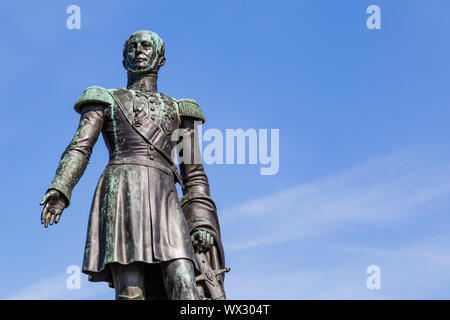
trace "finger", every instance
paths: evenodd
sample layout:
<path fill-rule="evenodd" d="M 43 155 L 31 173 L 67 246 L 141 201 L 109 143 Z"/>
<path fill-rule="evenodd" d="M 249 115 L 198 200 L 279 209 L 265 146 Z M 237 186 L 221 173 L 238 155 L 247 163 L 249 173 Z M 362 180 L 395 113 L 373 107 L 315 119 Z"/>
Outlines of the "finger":
<path fill-rule="evenodd" d="M 41 213 L 41 224 L 45 223 L 44 222 L 44 217 L 45 207 L 44 207 Z"/>
<path fill-rule="evenodd" d="M 57 208 L 55 208 L 52 213 L 52 218 L 51 216 L 50 224 L 54 224 L 52 223 L 55 222 L 56 217 L 61 215 L 61 214 L 63 210 L 63 208 L 59 207 Z"/>
<path fill-rule="evenodd" d="M 210 245 L 214 245 L 214 238 L 210 233 L 209 243 Z"/>
<path fill-rule="evenodd" d="M 51 211 L 49 210 L 46 215 L 45 218 L 45 225 L 44 225 L 46 229 L 48 226 L 49 222 L 52 215 Z"/>
<path fill-rule="evenodd" d="M 57 217 L 59 221 L 59 216 L 60 216 L 63 210 L 63 208 L 59 207 L 57 208 L 55 208 L 53 213 L 52 216 L 50 223 L 52 226 L 53 222 L 57 223 L 56 222 Z"/>
<path fill-rule="evenodd" d="M 53 214 L 52 214 L 50 218 L 50 223 L 49 221 L 50 225 L 53 225 L 54 219 L 55 221 L 55 216 L 57 215 Z"/>
<path fill-rule="evenodd" d="M 55 224 L 57 224 L 61 216 L 61 213 L 59 213 L 58 215 L 57 213 L 55 220 Z"/>
<path fill-rule="evenodd" d="M 204 238 L 202 238 L 201 242 L 201 246 L 203 250 L 204 250 L 206 246 L 206 242 Z"/>
<path fill-rule="evenodd" d="M 47 203 L 44 208 L 41 215 L 41 223 L 44 224 L 46 215 L 49 209 L 49 204 Z"/>
<path fill-rule="evenodd" d="M 208 234 L 206 233 L 205 232 L 204 237 L 202 243 L 203 250 L 205 251 L 207 250 L 209 246 L 208 241 Z"/>
<path fill-rule="evenodd" d="M 205 235 L 205 242 L 209 245 L 211 237 L 211 234 L 208 232 L 206 232 Z"/>
<path fill-rule="evenodd" d="M 191 237 L 191 241 L 194 246 L 198 246 L 198 243 L 195 237 L 195 235 L 194 233 Z"/>
<path fill-rule="evenodd" d="M 47 213 L 45 217 L 44 227 L 47 228 L 48 226 L 49 219 L 50 215 L 50 213 Z"/>
<path fill-rule="evenodd" d="M 47 200 L 49 196 L 49 193 L 46 193 L 43 198 L 41 202 L 40 201 L 40 205 L 44 205 Z"/>

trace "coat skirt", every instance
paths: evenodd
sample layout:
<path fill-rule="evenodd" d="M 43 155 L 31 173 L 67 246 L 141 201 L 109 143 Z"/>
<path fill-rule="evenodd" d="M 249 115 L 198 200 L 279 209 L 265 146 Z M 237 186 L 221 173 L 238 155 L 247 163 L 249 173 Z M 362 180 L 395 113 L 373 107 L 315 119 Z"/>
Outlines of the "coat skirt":
<path fill-rule="evenodd" d="M 153 264 L 180 258 L 188 259 L 195 263 L 188 227 L 181 208 L 173 177 L 169 171 L 149 165 L 133 164 L 109 164 L 106 168 L 99 180 L 92 204 L 89 221 L 83 265 L 83 272 L 89 275 L 89 281 L 105 281 L 113 283 L 108 265 L 112 263 L 129 264 L 135 262 L 142 262 Z"/>

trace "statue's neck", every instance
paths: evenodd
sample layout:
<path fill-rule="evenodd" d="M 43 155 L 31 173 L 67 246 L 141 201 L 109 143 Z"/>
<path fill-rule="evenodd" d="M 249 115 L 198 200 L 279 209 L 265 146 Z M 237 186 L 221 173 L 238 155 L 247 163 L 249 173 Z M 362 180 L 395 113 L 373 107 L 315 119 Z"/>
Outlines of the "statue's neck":
<path fill-rule="evenodd" d="M 130 72 L 128 72 L 128 78 L 127 89 L 139 90 L 142 91 L 157 92 L 157 73 L 145 74 L 134 74 Z"/>

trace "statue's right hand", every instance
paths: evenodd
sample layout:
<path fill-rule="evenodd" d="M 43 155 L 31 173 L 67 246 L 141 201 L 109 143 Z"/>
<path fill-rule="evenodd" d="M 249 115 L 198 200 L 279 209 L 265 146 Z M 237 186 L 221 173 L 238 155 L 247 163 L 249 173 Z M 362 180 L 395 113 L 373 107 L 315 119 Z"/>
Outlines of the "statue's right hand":
<path fill-rule="evenodd" d="M 58 190 L 50 189 L 45 195 L 40 204 L 44 206 L 41 216 L 41 224 L 44 224 L 45 228 L 47 228 L 49 224 L 58 223 L 63 210 L 66 206 L 66 202 L 64 196 L 60 194 Z"/>

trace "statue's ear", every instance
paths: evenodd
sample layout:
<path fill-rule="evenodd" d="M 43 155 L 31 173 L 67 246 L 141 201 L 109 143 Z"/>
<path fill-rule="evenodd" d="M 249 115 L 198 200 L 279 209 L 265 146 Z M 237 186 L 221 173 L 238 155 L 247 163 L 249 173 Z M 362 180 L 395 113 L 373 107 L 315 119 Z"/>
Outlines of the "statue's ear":
<path fill-rule="evenodd" d="M 161 67 L 165 64 L 166 60 L 166 58 L 165 57 L 161 57 L 159 60 L 159 67 Z"/>

